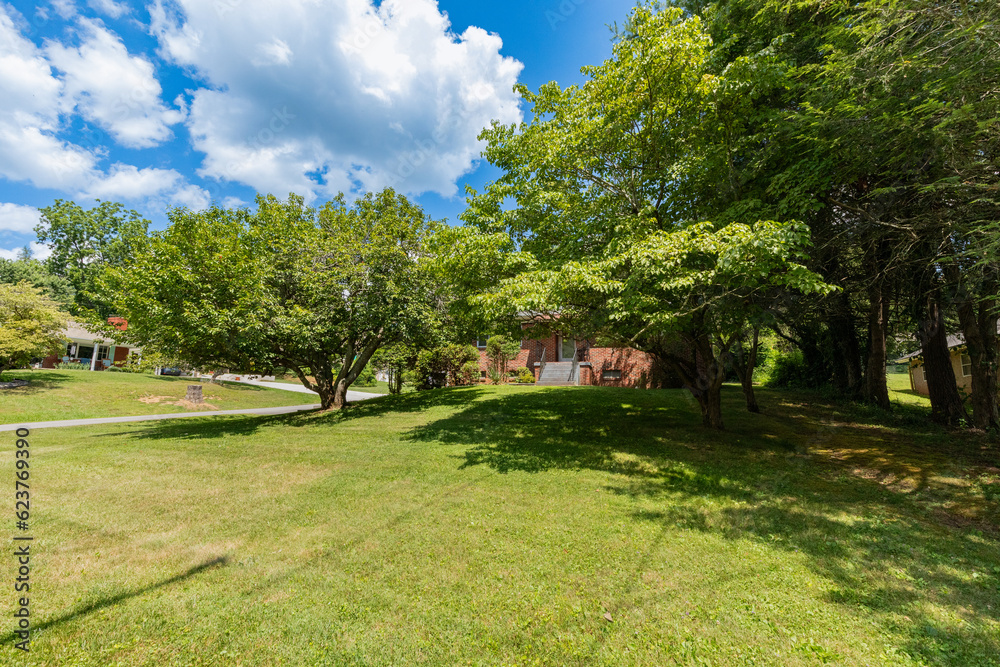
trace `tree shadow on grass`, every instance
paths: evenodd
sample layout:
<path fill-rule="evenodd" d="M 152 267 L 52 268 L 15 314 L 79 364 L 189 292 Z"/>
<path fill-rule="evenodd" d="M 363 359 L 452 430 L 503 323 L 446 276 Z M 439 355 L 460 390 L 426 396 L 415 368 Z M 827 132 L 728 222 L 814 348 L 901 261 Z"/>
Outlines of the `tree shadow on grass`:
<path fill-rule="evenodd" d="M 155 590 L 186 580 L 212 568 L 219 567 L 224 567 L 229 564 L 229 556 L 220 556 L 202 563 L 174 576 L 140 588 L 130 590 L 85 604 L 44 622 L 32 625 L 32 631 L 35 632 L 66 623 L 127 600 L 138 597 Z M 16 636 L 12 631 L 0 637 L 0 642 L 5 644 L 14 640 Z"/>
<path fill-rule="evenodd" d="M 139 440 L 168 440 L 187 441 L 237 436 L 250 436 L 261 430 L 271 428 L 313 428 L 320 434 L 322 428 L 334 428 L 338 425 L 365 418 L 378 418 L 397 413 L 417 413 L 431 408 L 461 406 L 473 401 L 484 391 L 480 388 L 468 387 L 398 395 L 389 395 L 373 399 L 352 403 L 345 409 L 337 411 L 304 411 L 280 415 L 222 415 L 176 419 L 169 419 L 138 423 L 135 430 L 126 432 L 129 437 Z"/>
<path fill-rule="evenodd" d="M 5 389 L 0 389 L 0 398 L 7 397 L 14 397 L 33 396 L 60 387 L 73 379 L 72 372 L 62 372 L 48 371 L 42 372 L 22 370 L 23 371 L 6 371 L 0 379 L 0 382 L 8 382 L 14 380 L 27 380 L 30 384 L 20 387 Z"/>
<path fill-rule="evenodd" d="M 765 391 L 767 412 L 757 416 L 742 411 L 738 391 L 725 392 L 727 433 L 703 430 L 697 410 L 682 392 L 635 392 L 581 388 L 497 395 L 470 403 L 463 410 L 410 431 L 410 440 L 459 447 L 460 468 L 486 466 L 500 473 L 587 469 L 609 473 L 606 489 L 641 503 L 630 519 L 658 524 L 665 530 L 692 530 L 764 543 L 797 559 L 806 556 L 805 565 L 832 583 L 825 600 L 876 618 L 890 634 L 904 638 L 901 649 L 927 663 L 948 665 L 995 664 L 1000 650 L 1000 541 L 997 530 L 1000 508 L 965 487 L 931 488 L 938 477 L 953 475 L 957 460 L 973 467 L 996 461 L 976 438 L 941 438 L 941 429 L 925 424 L 901 428 L 881 426 L 878 415 L 856 417 L 843 407 L 810 394 Z M 973 503 L 979 510 L 975 526 L 957 519 Z"/>

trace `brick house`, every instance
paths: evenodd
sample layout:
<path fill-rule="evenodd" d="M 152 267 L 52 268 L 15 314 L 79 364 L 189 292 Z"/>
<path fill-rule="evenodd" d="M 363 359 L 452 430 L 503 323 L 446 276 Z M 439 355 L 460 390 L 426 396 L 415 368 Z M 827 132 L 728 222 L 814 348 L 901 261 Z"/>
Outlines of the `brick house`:
<path fill-rule="evenodd" d="M 67 340 L 62 355 L 53 355 L 43 358 L 41 368 L 56 369 L 60 363 L 87 363 L 93 371 L 101 371 L 112 365 L 122 365 L 132 351 L 142 352 L 139 348 L 133 348 L 119 344 L 113 340 L 106 340 L 101 336 L 90 331 L 80 324 L 71 321 L 63 333 Z M 125 331 L 129 325 L 124 319 L 111 317 L 107 321 L 121 331 Z"/>
<path fill-rule="evenodd" d="M 532 371 L 539 386 L 560 386 L 583 385 L 630 387 L 648 387 L 654 384 L 654 378 L 658 371 L 651 355 L 631 348 L 599 347 L 591 340 L 574 340 L 555 333 L 539 338 L 530 337 L 531 323 L 524 323 L 522 327 L 523 337 L 518 355 L 508 364 L 508 372 L 524 367 Z M 479 365 L 482 382 L 486 380 L 486 373 L 489 366 L 485 338 L 473 341 L 479 352 Z"/>

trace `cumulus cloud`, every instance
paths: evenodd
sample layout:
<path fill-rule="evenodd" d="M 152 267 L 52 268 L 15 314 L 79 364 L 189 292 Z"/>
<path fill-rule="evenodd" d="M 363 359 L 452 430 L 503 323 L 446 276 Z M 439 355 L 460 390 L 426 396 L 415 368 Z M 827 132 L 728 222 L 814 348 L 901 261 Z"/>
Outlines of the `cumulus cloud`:
<path fill-rule="evenodd" d="M 6 232 L 11 233 L 24 234 L 31 233 L 40 220 L 40 214 L 38 210 L 31 206 L 26 206 L 10 203 L 0 203 L 0 233 Z"/>
<path fill-rule="evenodd" d="M 51 254 L 51 250 L 46 246 L 35 242 L 28 244 L 34 259 L 43 260 L 48 258 Z M 0 258 L 8 260 L 15 260 L 20 254 L 24 246 L 19 248 L 7 249 L 0 249 Z"/>
<path fill-rule="evenodd" d="M 474 26 L 457 35 L 434 0 L 385 0 L 376 6 L 369 0 L 338 0 L 324 3 L 302 0 L 274 3 L 267 0 L 204 2 L 197 0 L 156 0 L 150 8 L 152 34 L 158 39 L 161 55 L 198 73 L 210 86 L 194 91 L 187 121 L 194 147 L 205 155 L 199 174 L 209 178 L 244 183 L 258 190 L 282 194 L 292 191 L 311 197 L 340 191 L 375 190 L 390 185 L 411 194 L 433 191 L 449 197 L 456 193 L 456 180 L 472 169 L 481 149 L 476 135 L 494 119 L 508 124 L 522 120 L 521 102 L 512 90 L 523 65 L 501 55 L 501 39 Z"/>
<path fill-rule="evenodd" d="M 79 20 L 81 43 L 77 48 L 51 41 L 42 50 L 22 34 L 5 6 L 0 4 L 0 125 L 0 177 L 65 192 L 74 197 L 135 200 L 159 198 L 168 203 L 200 207 L 209 197 L 202 189 L 188 184 L 183 175 L 172 169 L 144 168 L 118 163 L 105 170 L 101 165 L 106 149 L 102 146 L 86 148 L 61 138 L 70 118 L 77 114 L 108 130 L 121 144 L 135 147 L 156 145 L 170 136 L 169 126 L 180 122 L 186 114 L 182 104 L 180 110 L 170 109 L 160 101 L 161 89 L 150 62 L 129 54 L 120 39 L 101 24 L 87 19 Z M 68 12 L 72 4 L 55 5 Z M 61 79 L 52 65 L 62 72 Z"/>
<path fill-rule="evenodd" d="M 181 111 L 167 107 L 161 99 L 162 88 L 156 77 L 152 63 L 143 58 L 129 54 L 120 38 L 97 21 L 82 18 L 79 23 L 82 42 L 78 47 L 69 47 L 57 42 L 49 43 L 46 50 L 49 62 L 62 73 L 64 88 L 64 101 L 86 118 L 112 134 L 118 143 L 131 148 L 143 148 L 155 146 L 170 138 L 170 126 L 183 120 L 184 115 Z"/>
<path fill-rule="evenodd" d="M 96 159 L 90 152 L 58 138 L 62 100 L 62 84 L 54 75 L 49 64 L 37 47 L 18 30 L 4 6 L 0 4 L 0 99 L 4 100 L 0 108 L 0 175 L 15 181 L 27 181 L 39 187 L 66 189 L 78 187 L 87 182 L 96 166 Z"/>

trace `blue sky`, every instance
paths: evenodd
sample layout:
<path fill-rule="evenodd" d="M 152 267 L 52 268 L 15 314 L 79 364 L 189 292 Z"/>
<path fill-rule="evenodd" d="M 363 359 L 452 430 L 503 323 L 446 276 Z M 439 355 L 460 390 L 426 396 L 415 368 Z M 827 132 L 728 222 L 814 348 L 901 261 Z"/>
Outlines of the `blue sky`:
<path fill-rule="evenodd" d="M 199 210 L 214 201 L 233 206 L 249 204 L 257 192 L 296 193 L 319 205 L 340 191 L 354 194 L 390 185 L 416 199 L 433 217 L 455 220 L 464 206 L 465 185 L 480 188 L 497 174 L 479 160 L 478 132 L 492 120 L 518 123 L 529 111 L 511 90 L 518 81 L 533 89 L 553 79 L 564 85 L 581 82 L 580 67 L 601 62 L 612 53 L 608 24 L 625 19 L 633 3 L 619 0 L 520 0 L 504 2 L 397 0 L 171 0 L 130 3 L 117 0 L 50 0 L 0 4 L 0 199 L 0 256 L 8 257 L 33 240 L 38 208 L 62 197 L 89 207 L 97 199 L 121 201 L 163 227 L 166 207 L 180 205 Z"/>

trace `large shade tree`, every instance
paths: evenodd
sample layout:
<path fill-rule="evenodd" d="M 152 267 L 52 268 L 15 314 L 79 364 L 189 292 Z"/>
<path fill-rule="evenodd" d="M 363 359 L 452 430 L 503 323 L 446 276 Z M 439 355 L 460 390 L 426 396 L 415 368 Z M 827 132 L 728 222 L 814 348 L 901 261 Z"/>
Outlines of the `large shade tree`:
<path fill-rule="evenodd" d="M 323 409 L 344 407 L 350 387 L 380 347 L 420 338 L 435 322 L 437 314 L 436 286 L 424 248 L 435 227 L 420 209 L 390 189 L 348 205 L 342 195 L 316 212 L 295 195 L 284 202 L 270 196 L 258 197 L 256 210 L 212 208 L 201 213 L 177 208 L 168 213 L 171 224 L 166 231 L 153 234 L 128 263 L 108 269 L 103 279 L 104 293 L 120 315 L 129 319 L 129 338 L 197 365 L 263 371 L 279 366 L 293 370 L 305 386 L 319 393 Z"/>
<path fill-rule="evenodd" d="M 723 428 L 720 392 L 724 362 L 752 321 L 758 320 L 778 291 L 822 292 L 831 290 L 800 262 L 809 242 L 808 230 L 794 221 L 762 218 L 758 207 L 727 204 L 704 208 L 706 185 L 729 172 L 734 153 L 724 144 L 725 126 L 740 115 L 733 110 L 741 82 L 774 78 L 771 68 L 746 66 L 722 75 L 712 73 L 709 60 L 710 39 L 699 18 L 647 5 L 635 9 L 614 47 L 614 57 L 600 66 L 584 68 L 587 83 L 565 89 L 549 83 L 535 93 L 522 88 L 522 94 L 534 106 L 535 120 L 519 127 L 493 126 L 482 135 L 489 143 L 483 155 L 506 172 L 482 194 L 475 193 L 463 218 L 486 234 L 509 233 L 516 251 L 534 257 L 534 268 L 508 280 L 481 301 L 494 311 L 518 309 L 558 315 L 559 326 L 605 335 L 654 354 L 675 370 L 698 400 L 706 426 Z M 726 213 L 715 223 L 704 222 L 703 211 Z"/>

